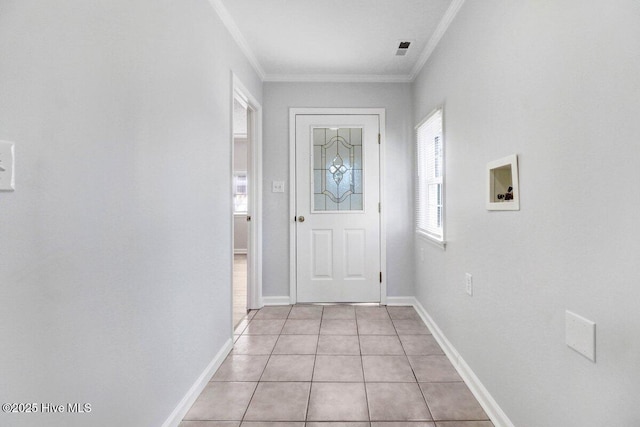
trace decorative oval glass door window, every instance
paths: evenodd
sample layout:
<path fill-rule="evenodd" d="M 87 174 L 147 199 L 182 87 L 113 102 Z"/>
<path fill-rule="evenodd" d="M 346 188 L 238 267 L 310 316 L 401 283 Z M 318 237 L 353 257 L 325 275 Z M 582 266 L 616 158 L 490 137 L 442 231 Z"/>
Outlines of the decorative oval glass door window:
<path fill-rule="evenodd" d="M 362 140 L 362 128 L 313 128 L 313 152 L 312 156 L 313 174 L 311 178 L 314 196 L 312 200 L 312 212 L 347 211 L 363 211 L 363 179 Z"/>

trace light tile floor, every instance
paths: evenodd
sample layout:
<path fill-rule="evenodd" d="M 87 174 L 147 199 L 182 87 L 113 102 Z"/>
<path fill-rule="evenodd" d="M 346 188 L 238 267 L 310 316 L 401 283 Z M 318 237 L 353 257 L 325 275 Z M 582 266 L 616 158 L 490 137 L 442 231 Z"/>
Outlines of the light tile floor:
<path fill-rule="evenodd" d="M 247 314 L 247 267 L 248 269 L 247 260 L 247 254 L 234 254 L 233 275 L 233 323 L 235 327 Z"/>
<path fill-rule="evenodd" d="M 250 313 L 237 326 L 234 348 L 186 415 L 179 427 L 472 427 L 493 427 L 487 416 L 412 307 L 386 307 L 335 305 L 297 305 L 264 308 Z"/>

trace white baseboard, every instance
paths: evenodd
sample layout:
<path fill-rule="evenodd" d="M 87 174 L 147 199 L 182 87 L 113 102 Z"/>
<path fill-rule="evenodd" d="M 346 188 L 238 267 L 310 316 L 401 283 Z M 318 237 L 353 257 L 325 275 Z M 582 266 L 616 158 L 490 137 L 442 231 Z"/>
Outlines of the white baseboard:
<path fill-rule="evenodd" d="M 444 334 L 419 301 L 414 297 L 402 298 L 402 301 L 412 300 L 411 304 L 401 304 L 404 305 L 412 305 L 416 310 L 433 335 L 433 336 L 440 345 L 447 356 L 467 385 L 493 423 L 495 427 L 514 427 L 514 425 L 489 392 Z"/>
<path fill-rule="evenodd" d="M 202 373 L 163 424 L 162 427 L 178 427 L 184 417 L 203 390 L 232 349 L 233 345 L 232 339 L 228 339 L 227 341 Z"/>
<path fill-rule="evenodd" d="M 387 305 L 390 306 L 414 306 L 417 301 L 414 297 L 400 297 L 396 296 L 396 297 L 387 296 Z"/>
<path fill-rule="evenodd" d="M 262 300 L 263 300 L 263 306 L 284 305 L 289 305 L 290 303 L 290 297 L 288 296 L 263 296 Z"/>

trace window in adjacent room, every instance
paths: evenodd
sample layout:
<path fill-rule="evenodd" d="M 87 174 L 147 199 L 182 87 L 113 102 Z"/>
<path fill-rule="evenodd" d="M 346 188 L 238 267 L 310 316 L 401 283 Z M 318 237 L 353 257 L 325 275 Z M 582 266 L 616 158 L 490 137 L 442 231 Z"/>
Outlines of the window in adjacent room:
<path fill-rule="evenodd" d="M 234 172 L 234 213 L 247 213 L 247 172 Z"/>
<path fill-rule="evenodd" d="M 416 188 L 416 232 L 439 243 L 444 243 L 444 181 L 444 163 L 443 159 L 444 151 L 443 128 L 442 109 L 440 108 L 433 112 L 420 124 L 416 128 L 417 177 Z"/>

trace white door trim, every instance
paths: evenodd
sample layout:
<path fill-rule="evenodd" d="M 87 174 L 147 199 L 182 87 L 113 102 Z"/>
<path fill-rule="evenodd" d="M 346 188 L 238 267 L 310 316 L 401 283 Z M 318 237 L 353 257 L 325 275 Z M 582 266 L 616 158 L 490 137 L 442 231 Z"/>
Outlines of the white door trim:
<path fill-rule="evenodd" d="M 289 250 L 290 268 L 290 303 L 294 305 L 297 301 L 297 286 L 296 231 L 294 218 L 296 213 L 296 115 L 378 115 L 381 139 L 380 154 L 380 187 L 380 201 L 382 207 L 380 217 L 380 258 L 382 273 L 382 280 L 380 288 L 380 305 L 386 305 L 387 299 L 386 245 L 385 204 L 384 190 L 386 131 L 386 110 L 382 108 L 290 108 L 289 123 L 290 132 L 289 165 L 290 176 L 289 195 L 290 206 L 289 213 L 289 228 L 290 246 Z"/>
<path fill-rule="evenodd" d="M 263 306 L 262 289 L 262 106 L 236 75 L 232 71 L 231 116 L 231 147 L 233 147 L 233 104 L 234 98 L 240 98 L 247 104 L 249 121 L 247 130 L 249 143 L 250 158 L 249 195 L 251 222 L 249 229 L 248 240 L 247 291 L 247 309 L 258 309 Z M 231 228 L 231 253 L 233 253 L 233 226 Z M 233 292 L 231 292 L 231 317 L 233 314 Z M 231 170 L 233 175 L 233 156 L 231 156 Z M 233 225 L 233 205 L 231 211 L 231 220 Z M 231 283 L 233 283 L 233 264 L 231 273 Z"/>

